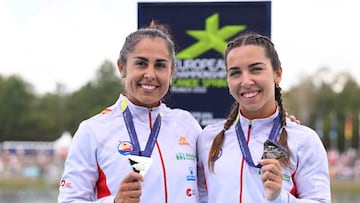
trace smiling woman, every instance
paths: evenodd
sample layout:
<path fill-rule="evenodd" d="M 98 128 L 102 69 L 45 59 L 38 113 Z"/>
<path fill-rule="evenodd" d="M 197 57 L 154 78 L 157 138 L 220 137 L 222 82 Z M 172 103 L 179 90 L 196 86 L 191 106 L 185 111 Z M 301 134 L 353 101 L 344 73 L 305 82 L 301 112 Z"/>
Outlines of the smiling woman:
<path fill-rule="evenodd" d="M 226 120 L 205 127 L 198 139 L 198 165 L 203 167 L 197 174 L 200 180 L 199 191 L 207 191 L 200 194 L 201 202 L 207 203 L 224 202 L 297 202 L 302 201 L 324 203 L 331 202 L 329 169 L 326 152 L 320 139 L 316 132 L 305 126 L 296 124 L 286 117 L 286 112 L 284 108 L 280 84 L 282 77 L 282 68 L 279 57 L 273 43 L 268 37 L 255 33 L 250 32 L 241 34 L 228 43 L 224 56 L 227 75 L 226 79 L 228 83 L 230 93 L 235 101 Z M 235 192 L 228 194 L 230 190 Z"/>
<path fill-rule="evenodd" d="M 140 197 L 142 202 L 183 202 L 194 203 L 198 202 L 196 178 L 196 145 L 197 137 L 202 129 L 190 112 L 180 109 L 171 109 L 162 101 L 169 88 L 175 69 L 175 53 L 174 44 L 164 26 L 152 23 L 149 27 L 139 29 L 128 35 L 122 48 L 117 63 L 125 85 L 125 91 L 112 106 L 107 108 L 101 113 L 81 123 L 74 137 L 70 151 L 65 164 L 65 168 L 60 185 L 58 203 L 79 200 L 84 200 L 100 202 L 140 202 Z M 175 163 L 181 161 L 180 165 Z M 182 157 L 180 160 L 175 157 Z"/>
<path fill-rule="evenodd" d="M 154 38 L 150 37 L 139 40 L 136 47 L 132 51 L 127 54 L 125 53 L 118 61 L 119 70 L 125 82 L 126 95 L 130 101 L 137 105 L 144 106 L 151 108 L 159 105 L 159 98 L 164 97 L 168 90 L 170 85 L 175 67 L 174 66 L 174 53 L 169 55 L 166 43 L 160 38 Z"/>

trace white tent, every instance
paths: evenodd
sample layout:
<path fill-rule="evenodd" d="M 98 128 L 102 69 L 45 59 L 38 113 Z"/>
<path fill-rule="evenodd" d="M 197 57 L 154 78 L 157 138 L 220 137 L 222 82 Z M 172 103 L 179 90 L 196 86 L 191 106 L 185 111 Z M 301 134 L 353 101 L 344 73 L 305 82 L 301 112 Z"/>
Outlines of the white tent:
<path fill-rule="evenodd" d="M 55 153 L 60 156 L 65 158 L 67 155 L 69 149 L 72 142 L 72 137 L 70 133 L 66 131 L 65 131 L 58 139 L 54 141 L 54 145 L 53 145 Z"/>

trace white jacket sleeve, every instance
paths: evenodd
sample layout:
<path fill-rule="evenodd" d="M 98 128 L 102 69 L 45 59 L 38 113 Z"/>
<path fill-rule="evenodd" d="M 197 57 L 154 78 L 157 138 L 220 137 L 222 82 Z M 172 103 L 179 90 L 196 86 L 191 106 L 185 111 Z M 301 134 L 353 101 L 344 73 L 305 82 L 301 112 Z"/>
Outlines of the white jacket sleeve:
<path fill-rule="evenodd" d="M 66 158 L 64 172 L 60 182 L 60 185 L 58 199 L 58 203 L 65 203 L 70 202 L 77 203 L 94 202 L 96 195 L 96 185 L 99 175 L 97 163 L 96 156 L 97 145 L 95 137 L 92 133 L 91 127 L 86 125 L 86 122 L 82 122 L 74 136 L 67 159 Z M 110 196 L 97 200 L 96 202 L 114 202 L 114 196 Z"/>
<path fill-rule="evenodd" d="M 297 193 L 296 197 L 289 193 L 283 190 L 277 199 L 273 201 L 267 201 L 270 203 L 306 203 L 331 203 L 330 180 L 328 168 L 328 161 L 326 151 L 318 135 L 310 129 L 310 135 L 305 138 L 299 145 L 298 151 L 295 152 L 298 159 L 297 166 L 294 166 L 296 169 L 294 180 L 296 187 Z"/>

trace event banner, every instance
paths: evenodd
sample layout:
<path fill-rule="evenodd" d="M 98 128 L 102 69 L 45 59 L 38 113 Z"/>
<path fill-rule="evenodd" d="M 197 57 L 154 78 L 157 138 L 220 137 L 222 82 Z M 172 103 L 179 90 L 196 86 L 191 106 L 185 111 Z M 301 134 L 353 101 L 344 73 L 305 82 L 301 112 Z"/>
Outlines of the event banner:
<path fill-rule="evenodd" d="M 177 68 L 169 91 L 164 101 L 169 106 L 175 108 L 181 108 L 190 111 L 199 122 L 203 126 L 222 120 L 228 115 L 231 106 L 234 100 L 229 93 L 226 80 L 226 73 L 224 65 L 223 54 L 228 42 L 242 32 L 253 31 L 266 35 L 270 37 L 271 29 L 271 1 L 251 1 L 241 2 L 138 2 L 138 28 L 147 27 L 153 19 L 156 22 L 167 26 L 172 36 L 176 46 L 176 68 Z"/>

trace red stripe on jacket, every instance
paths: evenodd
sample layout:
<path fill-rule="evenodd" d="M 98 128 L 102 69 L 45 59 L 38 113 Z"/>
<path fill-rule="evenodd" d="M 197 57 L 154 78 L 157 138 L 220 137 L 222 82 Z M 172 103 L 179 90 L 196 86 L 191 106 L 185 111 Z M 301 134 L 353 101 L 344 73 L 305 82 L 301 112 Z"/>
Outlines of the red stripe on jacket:
<path fill-rule="evenodd" d="M 296 186 L 295 179 L 294 181 L 295 177 L 294 179 L 296 172 L 292 174 L 291 177 L 293 181 L 294 186 L 293 187 L 290 191 L 290 192 L 293 196 L 298 197 Z"/>
<path fill-rule="evenodd" d="M 97 191 L 97 195 L 98 199 L 103 197 L 111 195 L 111 193 L 107 185 L 106 181 L 106 177 L 104 173 L 98 164 L 99 177 L 98 180 L 96 184 Z"/>

